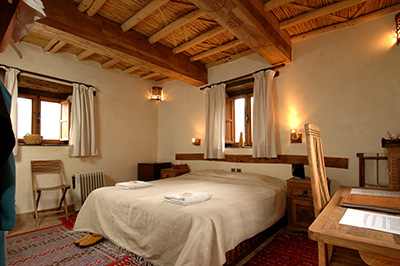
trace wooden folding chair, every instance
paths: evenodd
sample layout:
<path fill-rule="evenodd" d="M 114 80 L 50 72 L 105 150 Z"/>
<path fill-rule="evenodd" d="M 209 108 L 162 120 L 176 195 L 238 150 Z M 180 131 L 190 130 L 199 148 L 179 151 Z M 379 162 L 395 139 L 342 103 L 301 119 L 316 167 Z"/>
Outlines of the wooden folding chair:
<path fill-rule="evenodd" d="M 64 184 L 64 174 L 62 170 L 62 160 L 47 160 L 45 161 L 31 161 L 31 165 L 32 185 L 33 192 L 34 214 L 37 226 L 39 226 L 39 215 L 47 215 L 52 214 L 59 213 L 64 211 L 66 219 L 68 220 L 68 209 L 66 199 L 66 194 L 71 185 Z M 61 190 L 61 195 L 60 203 L 58 208 L 38 210 L 39 202 L 44 191 L 56 191 Z M 54 186 L 39 186 L 38 178 L 39 176 L 43 179 L 51 180 L 49 178 L 56 179 L 60 179 L 52 182 L 54 183 L 59 183 Z M 64 210 L 61 209 L 64 202 Z"/>
<path fill-rule="evenodd" d="M 324 157 L 323 153 L 322 142 L 320 135 L 320 131 L 319 127 L 313 124 L 305 124 L 305 130 L 307 146 L 308 158 L 310 173 L 310 178 L 313 197 L 314 213 L 316 218 L 319 215 L 331 199 L 329 191 L 328 182 L 326 174 Z M 318 249 L 319 265 L 367 265 L 360 257 L 357 251 L 346 249 L 339 249 L 335 248 L 331 245 L 329 245 L 319 242 L 318 245 Z"/>

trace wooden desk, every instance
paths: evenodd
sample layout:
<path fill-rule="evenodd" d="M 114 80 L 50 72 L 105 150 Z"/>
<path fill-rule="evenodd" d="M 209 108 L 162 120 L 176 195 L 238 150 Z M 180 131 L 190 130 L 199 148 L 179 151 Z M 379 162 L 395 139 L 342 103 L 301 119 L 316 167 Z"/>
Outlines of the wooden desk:
<path fill-rule="evenodd" d="M 394 258 L 400 261 L 400 235 L 397 235 L 389 233 L 339 224 L 339 222 L 347 208 L 341 207 L 339 205 L 343 195 L 350 192 L 351 187 L 340 187 L 334 196 L 318 217 L 314 221 L 309 228 L 309 238 L 318 242 L 319 254 L 319 265 L 327 265 L 328 259 L 324 254 L 320 254 L 326 244 L 348 248 L 355 250 L 381 255 Z"/>

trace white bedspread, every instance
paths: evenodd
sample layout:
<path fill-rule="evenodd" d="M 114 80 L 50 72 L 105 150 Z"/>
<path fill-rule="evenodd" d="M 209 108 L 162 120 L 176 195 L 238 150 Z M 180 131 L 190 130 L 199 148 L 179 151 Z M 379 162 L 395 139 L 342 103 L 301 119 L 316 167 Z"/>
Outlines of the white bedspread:
<path fill-rule="evenodd" d="M 118 245 L 131 251 L 156 265 L 222 265 L 225 261 L 225 253 L 243 241 L 266 229 L 284 216 L 286 205 L 286 182 L 264 175 L 226 172 L 217 170 L 202 170 L 174 178 L 152 181 L 152 187 L 130 190 L 122 190 L 115 187 L 108 187 L 97 189 L 90 194 L 80 211 L 73 229 L 93 232 L 101 234 Z M 165 202 L 163 197 L 168 194 L 178 193 L 188 190 L 203 191 L 213 195 L 210 200 L 189 206 L 182 206 Z"/>

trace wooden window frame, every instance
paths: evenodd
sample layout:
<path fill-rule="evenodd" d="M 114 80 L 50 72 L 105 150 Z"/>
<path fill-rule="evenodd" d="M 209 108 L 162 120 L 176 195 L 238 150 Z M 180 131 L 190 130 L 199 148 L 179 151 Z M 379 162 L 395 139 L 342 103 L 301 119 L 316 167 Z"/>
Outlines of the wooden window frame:
<path fill-rule="evenodd" d="M 63 108 L 63 105 L 68 105 L 68 116 L 65 120 L 61 119 L 60 123 L 60 127 L 62 127 L 61 124 L 66 122 L 68 126 L 68 133 L 69 129 L 70 123 L 69 125 L 70 111 L 70 102 L 66 99 L 61 99 L 65 97 L 54 98 L 56 97 L 50 97 L 46 96 L 46 93 L 26 93 L 27 89 L 23 89 L 24 93 L 19 93 L 18 96 L 20 98 L 26 98 L 32 100 L 32 134 L 41 134 L 40 129 L 40 114 L 42 113 L 40 109 L 41 107 L 41 101 L 60 103 L 62 105 L 61 108 Z M 43 139 L 42 144 L 64 145 L 68 143 L 69 139 L 69 135 L 66 137 L 61 135 L 59 140 L 51 139 Z M 23 139 L 18 139 L 18 143 L 25 143 Z"/>
<path fill-rule="evenodd" d="M 37 123 L 36 119 L 36 115 L 40 107 L 40 100 L 43 100 L 53 102 L 58 102 L 62 104 L 62 116 L 63 114 L 63 106 L 67 104 L 68 117 L 61 117 L 61 134 L 63 134 L 62 125 L 63 123 L 67 123 L 68 128 L 67 132 L 68 136 L 61 136 L 61 140 L 47 140 L 45 139 L 41 142 L 46 145 L 64 145 L 68 144 L 69 135 L 70 119 L 70 102 L 67 100 L 70 95 L 72 95 L 73 89 L 71 85 L 67 85 L 60 83 L 51 81 L 47 79 L 36 78 L 36 77 L 29 75 L 23 75 L 19 74 L 18 77 L 18 97 L 23 97 L 33 99 L 30 97 L 36 97 L 37 101 L 35 107 L 33 105 L 32 116 L 33 114 L 32 121 L 32 134 L 40 134 L 40 124 Z M 18 143 L 24 143 L 23 139 L 18 139 Z"/>
<path fill-rule="evenodd" d="M 225 142 L 227 147 L 239 147 L 239 142 L 236 142 L 236 138 L 235 134 L 236 130 L 235 120 L 234 118 L 235 116 L 234 99 L 245 98 L 245 119 L 244 146 L 251 147 L 252 145 L 252 125 L 251 120 L 252 122 L 251 103 L 251 98 L 253 95 L 253 93 L 244 93 L 226 98 L 226 137 Z"/>

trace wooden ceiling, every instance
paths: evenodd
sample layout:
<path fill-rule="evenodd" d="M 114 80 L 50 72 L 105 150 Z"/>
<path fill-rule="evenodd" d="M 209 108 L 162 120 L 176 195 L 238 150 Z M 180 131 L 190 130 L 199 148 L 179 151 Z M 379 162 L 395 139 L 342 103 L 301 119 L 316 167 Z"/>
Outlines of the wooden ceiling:
<path fill-rule="evenodd" d="M 125 74 L 135 74 L 146 80 L 153 80 L 159 83 L 175 79 L 197 86 L 207 84 L 207 68 L 213 66 L 225 63 L 252 53 L 257 53 L 273 65 L 291 62 L 292 42 L 334 30 L 350 26 L 390 13 L 400 9 L 400 0 L 266 0 L 182 0 L 42 0 L 45 6 L 46 18 L 38 21 L 28 34 L 21 40 L 41 47 L 45 53 L 69 53 L 75 55 L 78 61 L 89 60 L 97 62 L 105 69 L 114 68 Z"/>

